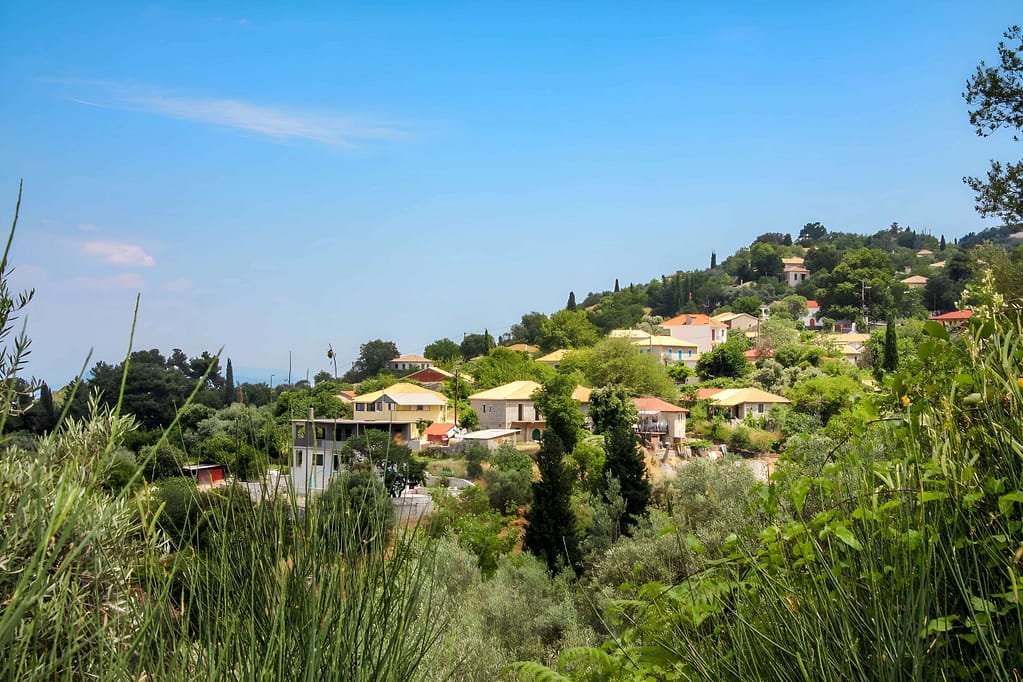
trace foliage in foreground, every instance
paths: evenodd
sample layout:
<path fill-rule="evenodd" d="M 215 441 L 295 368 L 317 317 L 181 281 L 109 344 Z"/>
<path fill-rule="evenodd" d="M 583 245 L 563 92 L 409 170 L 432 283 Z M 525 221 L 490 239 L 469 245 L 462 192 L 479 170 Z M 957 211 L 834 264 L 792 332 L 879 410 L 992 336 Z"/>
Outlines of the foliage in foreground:
<path fill-rule="evenodd" d="M 1017 316 L 982 311 L 966 328 L 951 334 L 936 324 L 926 325 L 919 373 L 896 374 L 881 397 L 860 409 L 880 409 L 885 416 L 855 432 L 851 448 L 834 450 L 800 475 L 780 474 L 760 495 L 759 510 L 772 519 L 751 550 L 734 538 L 725 558 L 705 557 L 698 569 L 676 584 L 647 583 L 635 597 L 615 603 L 607 614 L 615 635 L 601 647 L 564 650 L 554 671 L 532 663 L 516 664 L 508 674 L 536 679 L 848 679 L 1011 679 L 1023 670 L 1023 610 L 1019 599 L 1023 538 L 1023 328 Z"/>

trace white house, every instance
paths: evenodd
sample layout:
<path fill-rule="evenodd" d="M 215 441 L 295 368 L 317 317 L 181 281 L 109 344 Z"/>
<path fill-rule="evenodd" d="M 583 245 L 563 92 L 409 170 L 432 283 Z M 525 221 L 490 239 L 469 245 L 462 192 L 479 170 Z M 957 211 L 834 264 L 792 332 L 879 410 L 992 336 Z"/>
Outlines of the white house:
<path fill-rule="evenodd" d="M 675 338 L 695 343 L 699 354 L 708 352 L 715 346 L 727 340 L 728 328 L 725 324 L 714 319 L 704 314 L 682 314 L 664 322 L 659 325 L 668 330 L 671 336 Z"/>

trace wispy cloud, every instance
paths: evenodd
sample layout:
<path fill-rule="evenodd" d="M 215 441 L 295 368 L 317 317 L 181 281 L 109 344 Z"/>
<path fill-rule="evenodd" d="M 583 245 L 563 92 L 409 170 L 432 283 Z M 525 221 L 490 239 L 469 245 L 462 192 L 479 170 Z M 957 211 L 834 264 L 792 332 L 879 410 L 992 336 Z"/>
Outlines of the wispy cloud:
<path fill-rule="evenodd" d="M 409 133 L 391 125 L 367 121 L 354 116 L 339 113 L 310 111 L 296 108 L 265 105 L 232 98 L 201 97 L 178 94 L 147 86 L 137 86 L 98 81 L 58 81 L 78 94 L 67 94 L 68 99 L 77 103 L 94 107 L 143 112 L 202 124 L 248 131 L 280 142 L 293 139 L 302 139 L 333 146 L 350 147 L 361 141 L 376 140 L 395 140 L 409 137 Z"/>
<path fill-rule="evenodd" d="M 109 264 L 135 267 L 139 266 L 152 267 L 156 262 L 141 246 L 128 243 L 105 241 L 91 241 L 82 243 L 82 250 L 85 254 L 96 257 Z"/>
<path fill-rule="evenodd" d="M 76 229 L 83 232 L 95 232 L 97 229 L 97 225 L 90 223 L 77 224 Z"/>

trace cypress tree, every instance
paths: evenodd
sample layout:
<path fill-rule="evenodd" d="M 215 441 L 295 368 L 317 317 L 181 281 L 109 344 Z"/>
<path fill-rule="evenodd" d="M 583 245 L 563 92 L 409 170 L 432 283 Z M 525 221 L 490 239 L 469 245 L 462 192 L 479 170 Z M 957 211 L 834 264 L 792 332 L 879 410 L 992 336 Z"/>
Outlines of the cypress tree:
<path fill-rule="evenodd" d="M 566 309 L 570 311 L 576 311 L 576 301 L 574 291 L 570 291 L 567 304 Z"/>
<path fill-rule="evenodd" d="M 572 476 L 564 464 L 564 446 L 555 429 L 549 429 L 545 432 L 536 460 L 540 473 L 540 480 L 532 483 L 533 501 L 526 515 L 528 524 L 524 538 L 524 548 L 545 561 L 549 570 L 553 573 L 559 572 L 566 564 L 574 567 L 578 565 L 580 558 L 575 516 L 570 501 L 572 490 Z"/>
<path fill-rule="evenodd" d="M 229 405 L 236 401 L 236 394 L 234 382 L 232 362 L 228 357 L 225 373 L 224 400 L 224 405 Z"/>
<path fill-rule="evenodd" d="M 943 252 L 946 248 L 946 243 L 944 235 L 941 235 L 939 243 L 939 250 Z"/>
<path fill-rule="evenodd" d="M 611 477 L 617 479 L 621 487 L 620 493 L 626 504 L 622 519 L 623 530 L 627 533 L 640 517 L 645 515 L 650 501 L 652 488 L 647 476 L 646 465 L 641 451 L 639 438 L 633 427 L 639 416 L 624 387 L 620 385 L 611 385 L 592 392 L 590 414 L 594 427 L 594 431 L 604 436 L 606 453 L 602 494 L 606 494 Z"/>
<path fill-rule="evenodd" d="M 619 282 L 619 281 L 616 277 L 614 285 L 614 293 L 618 293 L 620 291 Z"/>
<path fill-rule="evenodd" d="M 717 266 L 717 261 L 716 252 L 712 251 L 710 265 L 710 269 L 714 270 Z"/>
<path fill-rule="evenodd" d="M 893 320 L 889 319 L 887 323 L 884 341 L 884 352 L 882 366 L 885 371 L 893 372 L 897 369 L 898 363 L 898 356 L 897 337 Z"/>

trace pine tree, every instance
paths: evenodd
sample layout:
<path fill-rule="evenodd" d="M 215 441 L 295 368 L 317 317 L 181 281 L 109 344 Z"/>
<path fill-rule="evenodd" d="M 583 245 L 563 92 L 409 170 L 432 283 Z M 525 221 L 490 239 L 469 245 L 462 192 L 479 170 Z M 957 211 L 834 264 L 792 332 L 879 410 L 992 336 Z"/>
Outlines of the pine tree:
<path fill-rule="evenodd" d="M 884 341 L 884 352 L 882 366 L 885 371 L 889 372 L 893 372 L 897 369 L 898 363 L 898 356 L 897 337 L 895 327 L 893 320 L 889 319 L 887 324 Z"/>
<path fill-rule="evenodd" d="M 566 309 L 570 311 L 576 311 L 577 306 L 576 305 L 576 301 L 574 291 L 571 291 L 569 295 L 567 304 Z"/>
<path fill-rule="evenodd" d="M 710 265 L 710 269 L 714 270 L 717 266 L 717 261 L 716 252 L 712 251 Z"/>
<path fill-rule="evenodd" d="M 224 398 L 224 404 L 229 405 L 236 401 L 236 394 L 234 382 L 232 362 L 228 357 L 225 373 Z"/>
<path fill-rule="evenodd" d="M 552 573 L 559 572 L 566 564 L 574 567 L 578 565 L 580 558 L 575 515 L 571 506 L 572 476 L 563 461 L 565 452 L 563 443 L 555 430 L 549 428 L 544 434 L 542 445 L 536 455 L 536 460 L 540 473 L 540 480 L 532 483 L 533 501 L 526 515 L 528 524 L 524 538 L 524 548 L 543 560 Z"/>
<path fill-rule="evenodd" d="M 943 252 L 946 248 L 946 241 L 944 235 L 941 235 L 939 243 L 939 250 Z"/>
<path fill-rule="evenodd" d="M 614 285 L 614 293 L 618 293 L 620 291 L 619 282 L 619 281 L 616 277 Z"/>

